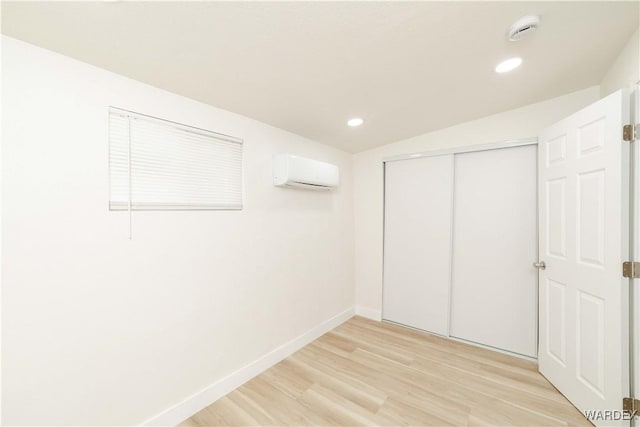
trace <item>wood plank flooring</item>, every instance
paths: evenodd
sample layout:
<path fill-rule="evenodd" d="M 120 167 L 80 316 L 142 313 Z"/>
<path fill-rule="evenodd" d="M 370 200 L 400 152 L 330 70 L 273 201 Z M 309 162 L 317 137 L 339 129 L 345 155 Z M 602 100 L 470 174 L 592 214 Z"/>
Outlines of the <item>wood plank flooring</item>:
<path fill-rule="evenodd" d="M 186 426 L 305 426 L 309 425 L 328 426 L 378 425 L 383 426 L 592 426 L 538 371 L 535 363 L 503 354 L 392 325 L 354 317 L 180 424 Z"/>

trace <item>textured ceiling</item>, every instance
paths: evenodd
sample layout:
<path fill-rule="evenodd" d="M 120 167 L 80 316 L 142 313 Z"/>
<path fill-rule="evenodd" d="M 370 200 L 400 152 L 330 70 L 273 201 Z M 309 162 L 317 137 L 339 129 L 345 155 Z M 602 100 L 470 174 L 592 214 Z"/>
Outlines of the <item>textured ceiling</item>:
<path fill-rule="evenodd" d="M 2 2 L 2 33 L 182 95 L 247 116 L 353 153 L 457 123 L 557 96 L 599 83 L 605 72 L 638 25 L 639 2 L 205 2 Z M 506 28 L 516 19 L 527 14 L 541 15 L 541 29 L 528 39 L 509 43 L 505 37 Z M 496 62 L 515 55 L 525 58 L 522 67 L 505 76 L 494 73 Z M 346 120 L 356 115 L 366 120 L 360 128 L 347 128 Z"/>

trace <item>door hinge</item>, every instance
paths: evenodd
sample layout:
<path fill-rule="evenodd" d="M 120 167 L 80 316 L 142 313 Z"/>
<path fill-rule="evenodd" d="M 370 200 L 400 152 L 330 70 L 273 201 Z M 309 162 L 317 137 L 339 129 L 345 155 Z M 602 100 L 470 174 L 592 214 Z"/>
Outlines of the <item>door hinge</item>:
<path fill-rule="evenodd" d="M 640 278 L 640 262 L 623 262 L 622 270 L 623 274 L 623 277 L 628 278 L 634 279 L 635 278 Z"/>
<path fill-rule="evenodd" d="M 635 399 L 627 397 L 623 398 L 623 411 L 633 414 L 640 409 L 640 400 Z"/>
<path fill-rule="evenodd" d="M 623 141 L 629 141 L 627 142 L 635 141 L 636 137 L 636 126 L 632 124 L 628 124 L 623 126 Z"/>

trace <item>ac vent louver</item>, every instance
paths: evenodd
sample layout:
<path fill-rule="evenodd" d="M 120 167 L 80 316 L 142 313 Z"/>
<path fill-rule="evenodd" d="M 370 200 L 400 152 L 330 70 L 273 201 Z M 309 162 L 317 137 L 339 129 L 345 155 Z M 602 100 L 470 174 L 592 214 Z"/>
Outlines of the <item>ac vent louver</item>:
<path fill-rule="evenodd" d="M 507 37 L 509 41 L 516 41 L 520 40 L 536 31 L 538 29 L 540 22 L 539 16 L 535 15 L 529 15 L 519 19 L 513 24 L 509 28 L 507 33 Z"/>

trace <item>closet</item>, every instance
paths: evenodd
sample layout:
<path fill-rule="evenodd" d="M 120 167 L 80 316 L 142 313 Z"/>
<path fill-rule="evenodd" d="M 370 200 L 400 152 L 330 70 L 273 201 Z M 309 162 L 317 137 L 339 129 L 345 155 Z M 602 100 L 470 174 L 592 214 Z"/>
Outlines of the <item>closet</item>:
<path fill-rule="evenodd" d="M 537 357 L 537 270 L 531 266 L 537 258 L 537 147 L 534 140 L 456 152 L 437 153 L 385 161 L 385 174 L 383 319 L 425 331 L 471 342 L 531 357 Z"/>

